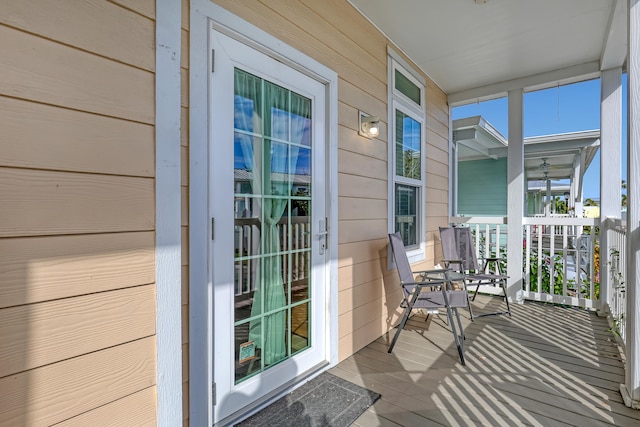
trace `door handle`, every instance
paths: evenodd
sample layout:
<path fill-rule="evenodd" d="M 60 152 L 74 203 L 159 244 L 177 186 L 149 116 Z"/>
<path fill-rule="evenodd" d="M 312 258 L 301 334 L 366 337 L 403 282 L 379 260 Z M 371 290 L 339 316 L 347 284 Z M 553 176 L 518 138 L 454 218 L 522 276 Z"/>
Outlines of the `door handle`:
<path fill-rule="evenodd" d="M 328 233 L 327 226 L 327 222 L 326 217 L 324 220 L 320 220 L 319 223 L 319 230 L 317 234 L 319 239 L 319 254 L 323 256 L 327 247 L 327 239 Z"/>

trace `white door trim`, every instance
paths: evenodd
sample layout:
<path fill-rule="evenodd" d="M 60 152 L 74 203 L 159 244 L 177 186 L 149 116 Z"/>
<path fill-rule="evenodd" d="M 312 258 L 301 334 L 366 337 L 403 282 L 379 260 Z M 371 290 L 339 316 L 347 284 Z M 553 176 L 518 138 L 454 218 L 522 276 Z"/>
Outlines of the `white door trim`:
<path fill-rule="evenodd" d="M 155 129 L 156 157 L 155 161 L 156 229 L 155 251 L 156 255 L 156 307 L 157 371 L 156 375 L 157 393 L 157 426 L 172 426 L 181 425 L 183 420 L 182 405 L 182 340 L 181 261 L 181 168 L 180 155 L 181 86 L 180 69 L 181 31 L 181 4 L 172 0 L 156 0 L 156 72 L 155 95 L 156 102 Z"/>
<path fill-rule="evenodd" d="M 189 233 L 190 273 L 189 347 L 190 369 L 189 380 L 190 424 L 195 425 L 213 425 L 213 392 L 213 359 L 211 351 L 213 336 L 212 324 L 213 312 L 209 303 L 212 299 L 212 284 L 208 258 L 209 244 L 211 236 L 211 220 L 208 216 L 208 199 L 193 196 L 207 194 L 209 166 L 208 161 L 208 81 L 212 56 L 209 47 L 209 29 L 212 24 L 215 29 L 240 40 L 256 49 L 272 56 L 301 72 L 310 76 L 324 84 L 326 88 L 326 126 L 325 133 L 328 139 L 326 151 L 327 165 L 327 208 L 329 219 L 328 260 L 328 315 L 330 326 L 327 331 L 330 365 L 338 362 L 338 298 L 337 275 L 338 255 L 337 234 L 338 198 L 337 175 L 338 78 L 335 72 L 311 58 L 208 0 L 191 0 L 190 5 L 190 185 Z"/>

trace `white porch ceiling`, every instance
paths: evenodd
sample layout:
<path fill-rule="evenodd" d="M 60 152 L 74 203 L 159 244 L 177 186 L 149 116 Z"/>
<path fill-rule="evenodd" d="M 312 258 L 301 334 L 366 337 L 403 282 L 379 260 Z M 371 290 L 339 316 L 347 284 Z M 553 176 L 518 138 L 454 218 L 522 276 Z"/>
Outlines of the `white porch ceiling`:
<path fill-rule="evenodd" d="M 529 90 L 596 77 L 600 70 L 623 65 L 626 53 L 626 0 L 488 0 L 483 5 L 471 0 L 349 0 L 357 9 L 380 29 L 448 94 L 452 103 L 461 103 L 466 100 L 491 98 L 516 84 Z"/>

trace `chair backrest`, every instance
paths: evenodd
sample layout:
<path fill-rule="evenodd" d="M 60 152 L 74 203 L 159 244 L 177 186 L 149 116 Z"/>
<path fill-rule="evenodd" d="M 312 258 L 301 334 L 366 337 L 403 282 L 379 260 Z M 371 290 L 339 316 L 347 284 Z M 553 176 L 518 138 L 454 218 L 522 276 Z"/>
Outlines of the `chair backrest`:
<path fill-rule="evenodd" d="M 470 270 L 479 271 L 479 266 L 473 242 L 473 237 L 469 228 L 463 227 L 440 227 L 440 231 L 441 243 L 443 251 L 443 255 L 445 259 L 451 259 L 462 260 L 462 270 Z"/>
<path fill-rule="evenodd" d="M 406 252 L 404 244 L 400 233 L 389 233 L 389 240 L 392 250 L 396 266 L 400 277 L 401 283 L 409 283 L 415 281 Z"/>

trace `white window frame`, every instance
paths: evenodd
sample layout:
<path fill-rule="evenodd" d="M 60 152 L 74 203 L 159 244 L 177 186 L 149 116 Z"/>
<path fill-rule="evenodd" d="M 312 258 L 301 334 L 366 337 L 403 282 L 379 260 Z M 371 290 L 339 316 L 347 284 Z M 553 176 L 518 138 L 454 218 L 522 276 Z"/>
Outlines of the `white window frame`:
<path fill-rule="evenodd" d="M 395 184 L 405 184 L 418 187 L 418 205 L 416 210 L 417 222 L 417 245 L 407 249 L 407 255 L 411 264 L 426 259 L 426 125 L 426 99 L 425 95 L 426 85 L 425 79 L 399 55 L 389 47 L 388 52 L 388 103 L 390 107 L 388 111 L 388 161 L 388 229 L 390 233 L 395 232 Z M 411 117 L 420 123 L 421 135 L 420 147 L 421 155 L 421 165 L 420 180 L 405 177 L 397 176 L 395 172 L 396 164 L 396 150 L 395 131 L 396 109 Z M 395 78 L 396 70 L 400 71 L 403 75 L 420 88 L 420 105 L 417 105 L 414 101 L 395 89 Z"/>

